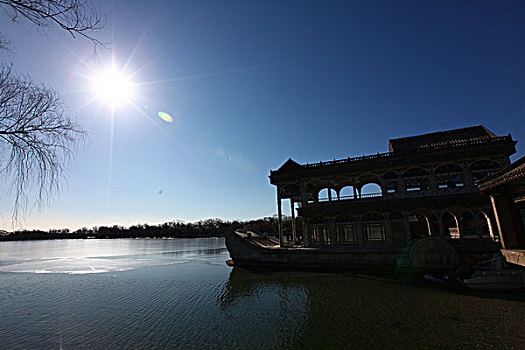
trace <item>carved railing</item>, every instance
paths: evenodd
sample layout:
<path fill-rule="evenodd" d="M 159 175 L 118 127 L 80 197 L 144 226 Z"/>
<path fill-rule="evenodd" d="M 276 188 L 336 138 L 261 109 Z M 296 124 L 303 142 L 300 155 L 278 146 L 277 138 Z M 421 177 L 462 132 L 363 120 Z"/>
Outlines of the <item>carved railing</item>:
<path fill-rule="evenodd" d="M 472 140 L 467 140 L 449 141 L 445 144 L 432 144 L 425 146 L 421 146 L 418 150 L 414 151 L 389 152 L 366 155 L 355 157 L 351 157 L 340 159 L 336 159 L 329 161 L 323 161 L 316 163 L 308 164 L 310 163 L 303 164 L 302 167 L 309 168 L 321 167 L 341 164 L 345 164 L 366 161 L 389 158 L 395 156 L 411 155 L 417 152 L 423 152 L 434 151 L 453 148 L 459 148 L 468 147 L 476 145 L 485 145 L 509 142 L 513 140 L 510 134 L 508 136 L 504 136 L 484 139 Z"/>
<path fill-rule="evenodd" d="M 395 154 L 392 152 L 387 152 L 385 153 L 379 153 L 371 155 L 365 155 L 358 157 L 350 157 L 342 159 L 335 159 L 331 161 L 328 161 L 310 164 L 308 163 L 301 166 L 309 168 L 320 167 L 330 165 L 343 164 L 370 160 L 387 158 L 392 156 Z"/>
<path fill-rule="evenodd" d="M 319 198 L 318 202 L 330 202 L 330 201 L 334 202 L 346 200 L 357 200 L 361 199 L 372 198 L 381 197 L 383 193 L 369 193 L 367 194 L 361 194 L 361 196 L 356 198 L 352 195 L 348 196 L 333 197 L 332 197 L 331 201 L 329 198 Z M 308 201 L 309 204 L 315 203 L 317 202 L 315 201 Z"/>

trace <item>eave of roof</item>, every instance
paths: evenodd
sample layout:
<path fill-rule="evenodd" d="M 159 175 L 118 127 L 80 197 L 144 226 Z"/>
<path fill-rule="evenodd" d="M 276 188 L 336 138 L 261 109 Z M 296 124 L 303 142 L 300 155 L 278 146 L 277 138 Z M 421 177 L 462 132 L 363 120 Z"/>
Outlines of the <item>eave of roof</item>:
<path fill-rule="evenodd" d="M 510 165 L 504 168 L 492 175 L 478 182 L 478 186 L 479 190 L 483 192 L 487 192 L 492 190 L 500 186 L 508 184 L 521 179 L 525 179 L 525 156 L 519 159 Z"/>
<path fill-rule="evenodd" d="M 394 139 L 389 140 L 389 148 L 391 152 L 407 152 L 420 150 L 434 147 L 451 146 L 468 141 L 481 141 L 498 137 L 482 125 L 449 130 L 430 133 Z"/>

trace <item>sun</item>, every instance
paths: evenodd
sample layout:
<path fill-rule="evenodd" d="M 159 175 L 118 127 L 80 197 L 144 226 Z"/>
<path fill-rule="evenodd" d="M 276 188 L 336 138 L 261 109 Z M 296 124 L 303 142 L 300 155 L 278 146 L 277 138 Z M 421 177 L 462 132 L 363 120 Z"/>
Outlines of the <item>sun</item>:
<path fill-rule="evenodd" d="M 92 81 L 93 83 L 93 90 L 96 94 L 96 98 L 113 107 L 116 106 L 121 105 L 125 102 L 129 102 L 134 94 L 135 83 L 132 81 L 130 76 L 114 68 L 112 68 L 99 72 L 101 73 L 96 74 Z"/>

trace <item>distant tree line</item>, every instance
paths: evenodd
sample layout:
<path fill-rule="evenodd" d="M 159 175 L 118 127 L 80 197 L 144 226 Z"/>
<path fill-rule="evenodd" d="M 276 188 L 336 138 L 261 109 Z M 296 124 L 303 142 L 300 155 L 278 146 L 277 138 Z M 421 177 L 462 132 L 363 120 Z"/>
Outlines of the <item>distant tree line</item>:
<path fill-rule="evenodd" d="M 0 241 L 29 240 L 58 239 L 85 239 L 89 238 L 102 239 L 125 238 L 191 238 L 220 237 L 224 236 L 225 232 L 238 229 L 247 228 L 274 236 L 278 235 L 278 220 L 276 216 L 246 221 L 226 221 L 218 218 L 203 220 L 191 223 L 186 223 L 180 220 L 171 221 L 159 225 L 139 224 L 127 227 L 117 225 L 111 226 L 99 226 L 91 228 L 84 227 L 74 231 L 65 228 L 61 229 L 51 229 L 47 231 L 37 230 L 20 230 L 12 232 L 0 231 Z M 289 225 L 290 218 L 285 217 L 284 222 Z"/>

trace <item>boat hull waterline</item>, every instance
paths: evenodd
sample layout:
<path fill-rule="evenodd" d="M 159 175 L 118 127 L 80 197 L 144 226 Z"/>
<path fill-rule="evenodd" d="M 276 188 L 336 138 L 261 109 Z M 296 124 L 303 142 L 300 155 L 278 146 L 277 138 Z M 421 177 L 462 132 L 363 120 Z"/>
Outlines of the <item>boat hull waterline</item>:
<path fill-rule="evenodd" d="M 433 238 L 420 241 L 408 248 L 403 244 L 394 245 L 380 244 L 367 246 L 311 247 L 286 246 L 282 247 L 278 244 L 272 244 L 268 238 L 261 238 L 257 235 L 231 231 L 225 233 L 225 243 L 235 266 L 256 267 L 301 268 L 340 269 L 364 270 L 368 269 L 379 270 L 391 270 L 395 268 L 416 268 L 423 271 L 440 270 L 450 270 L 456 267 L 458 263 L 457 253 L 443 240 Z"/>

